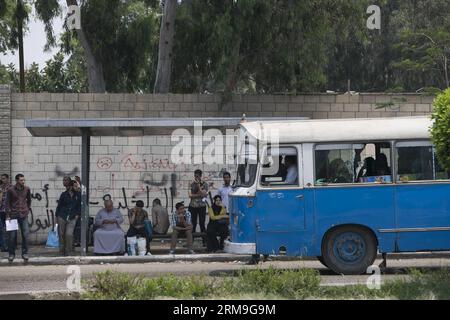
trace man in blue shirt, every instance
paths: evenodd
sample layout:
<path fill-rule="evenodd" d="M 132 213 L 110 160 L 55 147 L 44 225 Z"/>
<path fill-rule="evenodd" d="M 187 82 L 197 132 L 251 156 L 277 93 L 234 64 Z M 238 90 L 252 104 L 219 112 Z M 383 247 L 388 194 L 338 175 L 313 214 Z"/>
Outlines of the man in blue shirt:
<path fill-rule="evenodd" d="M 227 210 L 228 213 L 229 211 L 229 193 L 232 192 L 231 179 L 231 175 L 228 171 L 223 174 L 223 179 L 224 183 L 222 187 L 220 187 L 218 191 L 218 195 L 221 197 L 223 205 L 224 205 Z"/>
<path fill-rule="evenodd" d="M 60 254 L 63 256 L 71 255 L 73 252 L 73 236 L 76 223 L 81 214 L 81 193 L 75 190 L 74 186 L 76 182 L 72 179 L 66 186 L 67 190 L 62 193 L 58 201 L 58 205 L 56 210 L 56 214 L 58 226 L 59 246 Z"/>
<path fill-rule="evenodd" d="M 182 233 L 186 234 L 188 253 L 190 254 L 194 254 L 194 251 L 192 250 L 193 242 L 193 234 L 192 236 L 193 229 L 191 217 L 191 213 L 187 210 L 186 210 L 183 202 L 175 204 L 176 211 L 172 215 L 172 228 L 173 228 L 171 240 L 170 254 L 175 254 L 175 250 L 179 234 Z"/>

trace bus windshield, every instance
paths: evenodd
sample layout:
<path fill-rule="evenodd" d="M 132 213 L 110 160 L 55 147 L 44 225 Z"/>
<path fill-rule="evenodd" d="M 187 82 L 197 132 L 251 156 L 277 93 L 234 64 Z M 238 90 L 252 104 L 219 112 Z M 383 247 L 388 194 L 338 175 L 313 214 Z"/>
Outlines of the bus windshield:
<path fill-rule="evenodd" d="M 245 163 L 247 164 L 239 164 L 237 170 L 236 188 L 237 187 L 249 187 L 253 185 L 256 177 L 257 168 L 257 164 Z"/>
<path fill-rule="evenodd" d="M 258 160 L 257 152 L 257 148 L 251 144 L 245 143 L 242 147 L 238 160 L 237 175 L 235 187 L 249 187 L 253 185 L 255 181 L 256 177 L 257 169 L 257 158 Z"/>

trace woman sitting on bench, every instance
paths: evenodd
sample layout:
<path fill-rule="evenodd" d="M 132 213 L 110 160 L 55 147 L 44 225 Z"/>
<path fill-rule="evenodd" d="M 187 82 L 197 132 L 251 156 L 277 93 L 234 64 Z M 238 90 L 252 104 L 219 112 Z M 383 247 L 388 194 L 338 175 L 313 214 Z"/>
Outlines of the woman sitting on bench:
<path fill-rule="evenodd" d="M 229 217 L 227 214 L 227 209 L 223 205 L 221 196 L 217 195 L 213 198 L 213 203 L 211 207 L 208 208 L 208 212 L 210 220 L 207 227 L 207 253 L 215 252 L 219 250 L 223 250 L 224 246 L 224 241 L 228 236 L 228 231 Z M 218 241 L 217 237 L 220 237 L 220 244 Z"/>

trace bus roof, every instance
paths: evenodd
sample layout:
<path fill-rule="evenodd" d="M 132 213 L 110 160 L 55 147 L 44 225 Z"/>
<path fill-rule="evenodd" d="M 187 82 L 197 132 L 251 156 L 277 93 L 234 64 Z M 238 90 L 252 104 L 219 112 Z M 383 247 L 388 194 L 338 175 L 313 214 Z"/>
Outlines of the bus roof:
<path fill-rule="evenodd" d="M 275 135 L 278 131 L 279 143 L 291 143 L 340 142 L 363 141 L 390 140 L 430 139 L 430 129 L 432 122 L 431 117 L 401 117 L 399 118 L 350 119 L 305 120 L 292 120 L 268 122 L 264 121 L 247 122 L 241 123 L 241 127 L 248 132 L 248 134 L 254 138 L 264 141 L 270 141 L 269 137 Z"/>

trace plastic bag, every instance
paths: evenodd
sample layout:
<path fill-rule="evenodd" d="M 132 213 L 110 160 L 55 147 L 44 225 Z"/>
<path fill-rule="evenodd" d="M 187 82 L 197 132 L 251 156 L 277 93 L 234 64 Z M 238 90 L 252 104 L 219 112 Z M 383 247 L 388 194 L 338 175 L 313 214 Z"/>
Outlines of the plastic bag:
<path fill-rule="evenodd" d="M 137 255 L 136 251 L 137 241 L 137 237 L 127 237 L 127 250 L 128 256 L 135 256 Z"/>
<path fill-rule="evenodd" d="M 59 248 L 59 243 L 58 228 L 58 224 L 56 224 L 54 228 L 50 231 L 48 232 L 48 236 L 46 244 L 46 247 L 51 248 Z"/>
<path fill-rule="evenodd" d="M 152 222 L 149 220 L 145 220 L 144 223 L 145 230 L 147 237 L 148 241 L 152 241 L 153 237 L 153 229 Z"/>
<path fill-rule="evenodd" d="M 145 238 L 139 238 L 137 241 L 137 248 L 138 248 L 137 252 L 139 256 L 145 256 L 147 251 L 146 250 L 146 245 L 147 243 Z"/>

